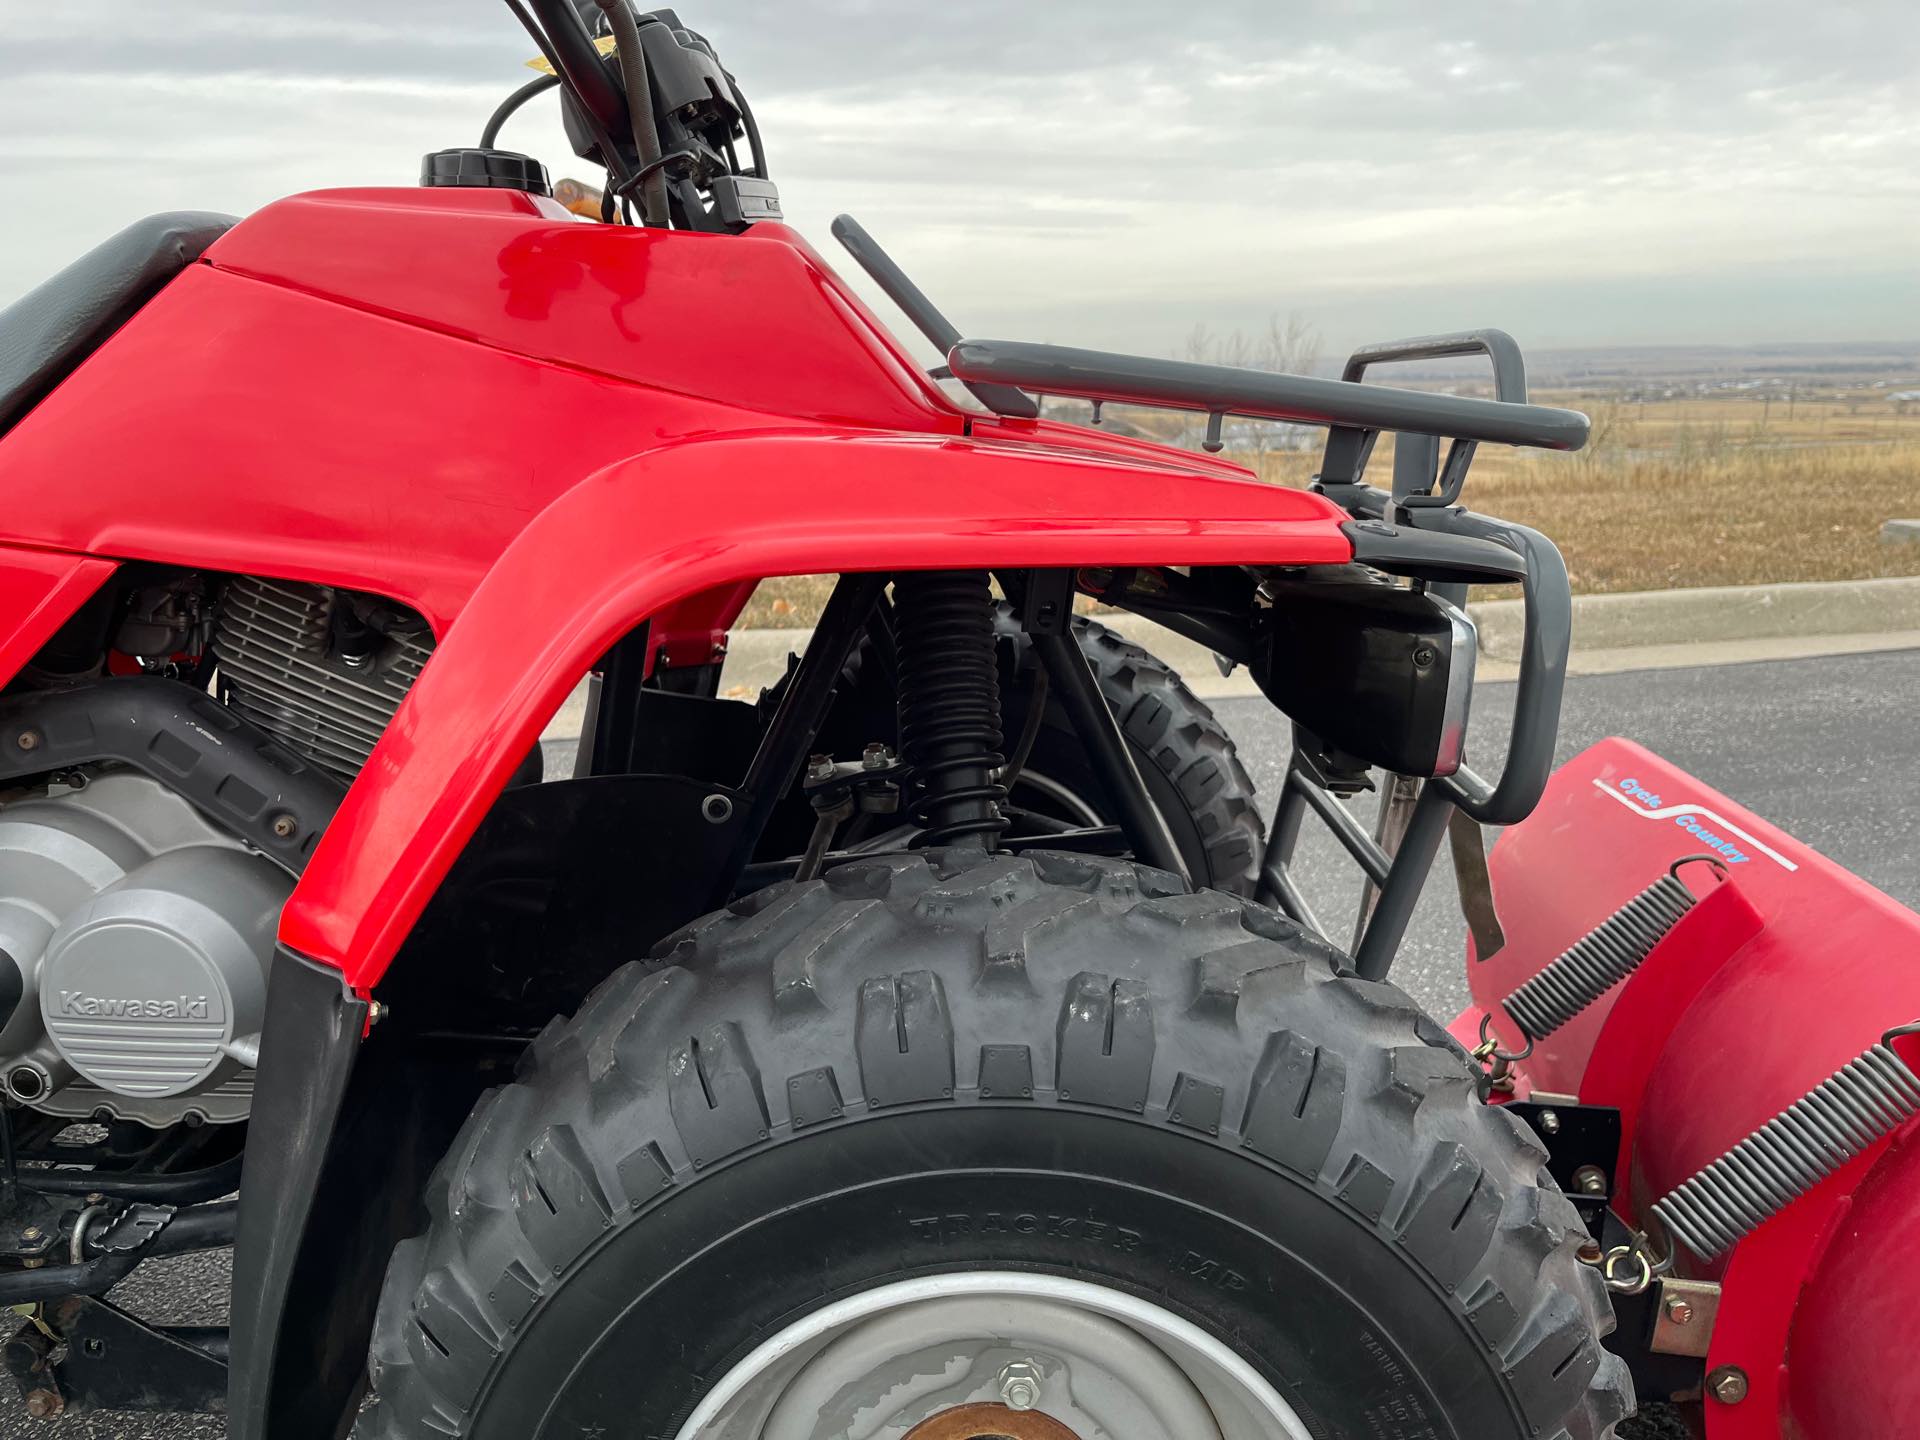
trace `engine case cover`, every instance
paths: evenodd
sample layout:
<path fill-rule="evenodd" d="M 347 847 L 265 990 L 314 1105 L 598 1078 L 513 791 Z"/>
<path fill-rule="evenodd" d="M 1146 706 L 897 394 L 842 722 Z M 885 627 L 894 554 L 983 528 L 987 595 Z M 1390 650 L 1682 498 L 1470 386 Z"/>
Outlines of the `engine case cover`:
<path fill-rule="evenodd" d="M 131 770 L 101 767 L 0 805 L 0 1076 L 11 1099 L 54 1114 L 86 1119 L 100 1111 L 160 1127 L 193 1116 L 220 1123 L 246 1119 L 276 924 L 293 884 L 279 867 L 220 829 L 160 782 Z"/>
<path fill-rule="evenodd" d="M 169 852 L 135 869 L 68 916 L 48 944 L 39 984 L 42 1014 L 48 1035 L 74 1070 L 94 1084 L 122 1095 L 168 1097 L 187 1094 L 239 1068 L 235 1042 L 257 1037 L 263 1020 L 266 982 L 263 958 L 272 954 L 273 925 L 286 891 L 281 877 L 256 859 L 228 849 L 197 847 Z"/>

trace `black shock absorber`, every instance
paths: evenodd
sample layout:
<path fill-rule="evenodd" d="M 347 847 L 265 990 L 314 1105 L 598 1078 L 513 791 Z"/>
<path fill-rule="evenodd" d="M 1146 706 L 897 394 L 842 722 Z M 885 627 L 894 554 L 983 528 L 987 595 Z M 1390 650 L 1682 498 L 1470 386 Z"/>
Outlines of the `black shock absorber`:
<path fill-rule="evenodd" d="M 1007 793 L 996 777 L 1004 763 L 991 594 L 987 574 L 979 571 L 909 572 L 897 577 L 894 589 L 895 629 L 898 658 L 898 709 L 901 758 L 914 773 L 912 815 L 925 828 L 928 844 L 949 844 L 975 835 L 990 849 L 1007 824 L 1000 810 Z"/>

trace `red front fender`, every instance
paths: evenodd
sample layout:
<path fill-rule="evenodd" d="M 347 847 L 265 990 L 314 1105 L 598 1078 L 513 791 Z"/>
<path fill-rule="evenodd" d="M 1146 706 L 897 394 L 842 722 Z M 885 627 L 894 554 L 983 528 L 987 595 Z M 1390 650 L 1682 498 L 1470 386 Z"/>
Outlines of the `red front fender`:
<path fill-rule="evenodd" d="M 361 773 L 282 915 L 281 939 L 294 950 L 338 967 L 363 994 L 378 981 L 431 895 L 518 762 L 585 670 L 631 627 L 671 603 L 712 587 L 781 574 L 962 567 L 1346 562 L 1352 556 L 1337 507 L 1309 493 L 1041 446 L 926 436 L 810 431 L 681 443 L 608 467 L 563 495 L 521 532 L 473 594 Z"/>

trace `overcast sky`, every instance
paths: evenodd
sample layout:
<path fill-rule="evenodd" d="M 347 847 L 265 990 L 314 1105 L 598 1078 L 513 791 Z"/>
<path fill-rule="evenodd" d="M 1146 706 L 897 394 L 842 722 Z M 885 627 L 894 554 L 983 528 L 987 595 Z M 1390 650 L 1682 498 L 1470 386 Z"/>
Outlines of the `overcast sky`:
<path fill-rule="evenodd" d="M 1498 323 L 1531 345 L 1920 338 L 1920 7 L 1907 0 L 1660 0 L 1296 3 L 1291 0 L 688 0 L 681 18 L 710 36 L 755 103 L 790 217 L 824 250 L 831 216 L 853 211 L 969 332 L 1171 352 L 1194 324 L 1259 329 L 1273 313 L 1302 312 L 1333 348 L 1394 334 Z M 425 150 L 472 142 L 495 100 L 528 77 L 529 44 L 503 4 L 469 0 L 99 0 L 86 6 L 0 1 L 0 303 L 134 217 L 165 208 L 253 209 L 286 192 L 342 184 L 409 184 Z M 546 97 L 508 129 L 504 142 L 581 178 Z"/>

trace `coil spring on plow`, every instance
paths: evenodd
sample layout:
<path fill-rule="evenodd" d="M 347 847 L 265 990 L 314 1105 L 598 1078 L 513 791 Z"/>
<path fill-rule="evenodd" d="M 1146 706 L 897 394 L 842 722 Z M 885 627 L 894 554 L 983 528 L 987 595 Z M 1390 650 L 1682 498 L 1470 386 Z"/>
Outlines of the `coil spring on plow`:
<path fill-rule="evenodd" d="M 1515 1056 L 1488 1049 L 1504 1061 L 1525 1058 L 1536 1042 L 1556 1032 L 1638 968 L 1660 942 L 1698 901 L 1678 876 L 1683 867 L 1696 863 L 1710 864 L 1723 879 L 1726 866 L 1714 855 L 1693 855 L 1675 861 L 1664 875 L 1631 899 L 1501 1002 L 1527 1041 L 1527 1050 Z M 1483 1046 L 1489 1046 L 1491 1016 L 1482 1025 Z"/>
<path fill-rule="evenodd" d="M 1673 1241 L 1709 1263 L 1846 1163 L 1920 1113 L 1920 1078 L 1891 1046 L 1894 1038 L 1920 1032 L 1920 1021 L 1894 1031 L 1649 1207 Z M 1633 973 L 1698 901 L 1678 877 L 1685 865 L 1706 862 L 1724 881 L 1727 868 L 1713 855 L 1685 857 L 1501 1002 L 1528 1044 L 1521 1054 L 1502 1052 L 1490 1037 L 1491 1015 L 1483 1022 L 1481 1055 L 1494 1061 L 1496 1078 L 1506 1075 L 1506 1065 L 1531 1053 L 1534 1044 L 1559 1030 Z M 1655 1261 L 1644 1233 L 1608 1254 L 1605 1271 L 1610 1288 L 1636 1294 L 1673 1266 L 1672 1254 Z M 1621 1262 L 1639 1266 L 1638 1279 L 1616 1280 L 1615 1267 Z"/>
<path fill-rule="evenodd" d="M 898 708 L 901 757 L 914 772 L 913 817 L 926 831 L 926 843 L 945 845 L 976 835 L 990 847 L 1007 825 L 1001 807 L 1008 791 L 996 779 L 1004 761 L 991 588 L 984 571 L 902 573 L 894 584 L 898 668 Z"/>
<path fill-rule="evenodd" d="M 1891 1046 L 1894 1038 L 1920 1030 L 1920 1024 L 1898 1028 L 1719 1158 L 1707 1165 L 1651 1207 L 1671 1236 L 1703 1260 L 1715 1260 L 1763 1223 L 1900 1125 L 1920 1113 L 1920 1079 Z"/>

